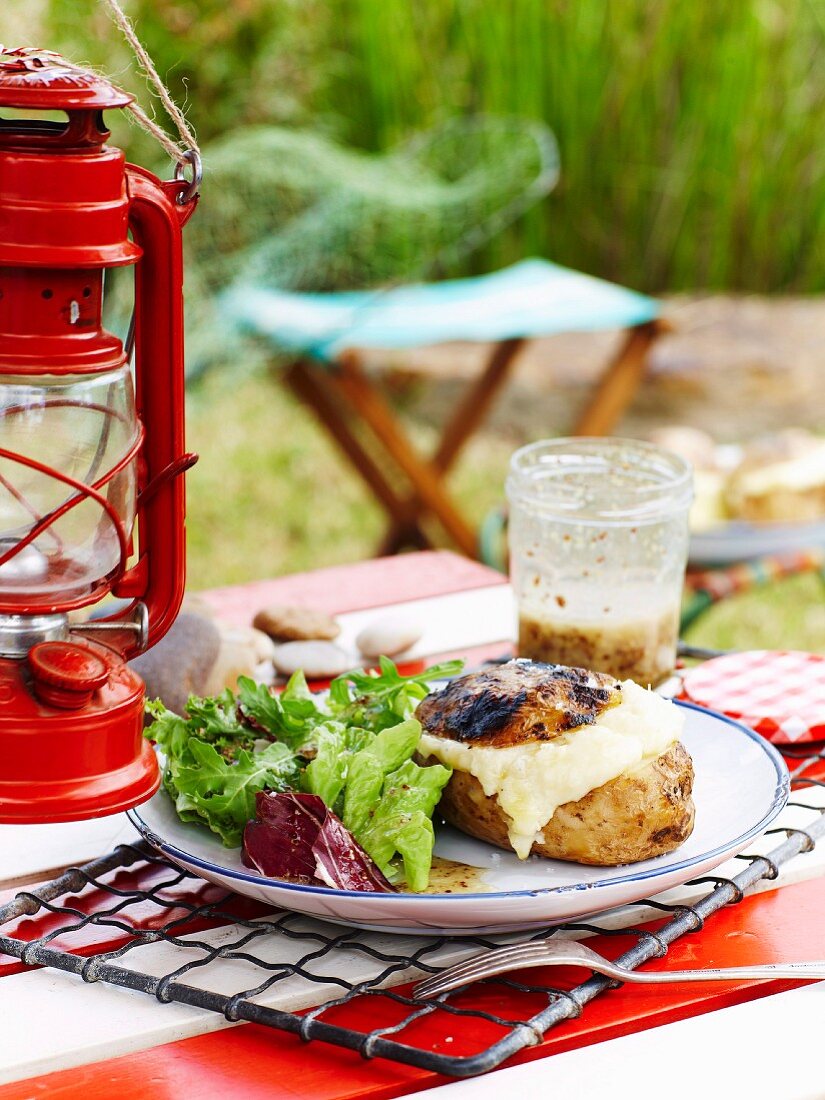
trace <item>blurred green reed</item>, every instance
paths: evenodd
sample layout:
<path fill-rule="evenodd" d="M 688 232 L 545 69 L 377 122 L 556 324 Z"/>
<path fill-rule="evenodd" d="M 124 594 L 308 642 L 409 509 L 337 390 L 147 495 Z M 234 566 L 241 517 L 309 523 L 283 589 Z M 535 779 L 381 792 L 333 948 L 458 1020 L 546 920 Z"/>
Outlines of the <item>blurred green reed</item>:
<path fill-rule="evenodd" d="M 532 253 L 648 290 L 708 288 L 808 292 L 825 288 L 825 145 L 821 133 L 825 116 L 825 0 L 236 0 L 131 0 L 129 11 L 175 93 L 186 101 L 203 140 L 239 122 L 266 121 L 317 128 L 358 146 L 378 150 L 452 112 L 510 113 L 543 118 L 555 129 L 561 147 L 563 174 L 556 192 L 473 262 L 478 269 Z M 128 62 L 111 32 L 75 0 L 49 0 L 48 44 L 70 45 L 117 76 Z"/>
<path fill-rule="evenodd" d="M 338 31 L 352 62 L 330 87 L 352 141 L 376 148 L 452 109 L 509 112 L 544 118 L 555 129 L 562 152 L 562 180 L 557 190 L 515 237 L 502 244 L 500 260 L 524 252 L 539 252 L 571 265 L 649 289 L 694 287 L 815 290 L 824 287 L 825 145 L 821 139 L 825 86 L 825 4 L 820 0 L 513 0 L 338 0 Z"/>

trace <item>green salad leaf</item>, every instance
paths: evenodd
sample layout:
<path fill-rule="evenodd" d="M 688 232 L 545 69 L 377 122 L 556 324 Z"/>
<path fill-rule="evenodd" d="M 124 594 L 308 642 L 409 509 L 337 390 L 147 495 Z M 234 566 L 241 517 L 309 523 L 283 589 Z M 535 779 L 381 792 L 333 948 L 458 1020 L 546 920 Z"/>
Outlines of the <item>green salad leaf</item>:
<path fill-rule="evenodd" d="M 275 742 L 256 754 L 241 748 L 231 763 L 218 753 L 212 745 L 193 737 L 188 746 L 191 762 L 180 762 L 171 775 L 176 790 L 183 799 L 187 810 L 205 818 L 211 829 L 219 835 L 226 846 L 240 846 L 245 824 L 255 816 L 255 794 L 262 789 L 281 791 L 290 789 L 298 779 L 298 762 L 285 744 Z"/>
<path fill-rule="evenodd" d="M 240 677 L 238 681 L 240 710 L 244 716 L 263 731 L 277 738 L 296 750 L 308 747 L 319 724 L 328 717 L 309 691 L 303 672 L 298 670 L 290 679 L 281 695 L 272 694 L 266 685 L 258 683 L 247 677 Z"/>
<path fill-rule="evenodd" d="M 349 765 L 345 789 L 343 823 L 357 836 L 377 807 L 383 789 L 385 777 L 413 755 L 420 738 L 421 726 L 417 720 L 409 719 L 397 725 L 381 730 L 352 759 Z"/>
<path fill-rule="evenodd" d="M 187 711 L 190 718 L 199 728 L 204 739 L 221 742 L 238 734 L 243 730 L 236 711 L 234 695 L 229 689 L 225 689 L 219 696 L 202 698 L 190 697 L 187 706 Z"/>
<path fill-rule="evenodd" d="M 463 667 L 463 660 L 454 660 L 432 666 L 420 673 L 405 676 L 399 673 L 394 663 L 386 657 L 380 657 L 378 670 L 366 671 L 359 669 L 343 674 L 331 682 L 329 694 L 330 706 L 335 716 L 376 731 L 395 725 L 400 721 L 412 717 L 418 704 L 429 692 L 429 683 L 457 675 Z"/>
<path fill-rule="evenodd" d="M 176 758 L 184 753 L 187 749 L 189 739 L 192 735 L 189 722 L 184 718 L 168 710 L 161 701 L 158 699 L 146 701 L 146 712 L 151 722 L 145 735 L 155 742 L 167 760 Z"/>
<path fill-rule="evenodd" d="M 189 697 L 185 717 L 169 711 L 160 701 L 146 703 L 150 722 L 145 735 L 155 742 L 164 760 L 163 783 L 182 820 L 204 823 L 229 847 L 241 845 L 245 824 L 255 817 L 255 795 L 260 791 L 300 791 L 318 795 L 346 826 L 386 876 L 398 879 L 402 874 L 410 888 L 419 892 L 427 886 L 434 839 L 431 816 L 451 772 L 439 764 L 422 767 L 413 761 L 422 728 L 413 715 L 430 682 L 459 673 L 462 661 L 446 662 L 410 676 L 401 675 L 392 661 L 382 657 L 377 671 L 354 670 L 335 679 L 326 694 L 312 694 L 301 671 L 293 675 L 280 695 L 246 677 L 239 678 L 237 698 L 229 689 L 214 697 Z"/>
<path fill-rule="evenodd" d="M 343 817 L 343 792 L 352 758 L 367 742 L 373 735 L 363 727 L 349 726 L 330 719 L 316 729 L 316 750 L 314 758 L 309 761 L 304 772 L 302 789 L 308 793 L 317 794 L 339 817 Z"/>
<path fill-rule="evenodd" d="M 366 816 L 352 827 L 353 834 L 386 876 L 390 877 L 394 871 L 393 860 L 397 853 L 402 857 L 405 880 L 413 891 L 426 889 L 432 858 L 434 835 L 431 817 L 443 789 L 451 775 L 451 770 L 439 764 L 422 767 L 407 758 L 399 767 L 386 775 L 378 798 Z"/>

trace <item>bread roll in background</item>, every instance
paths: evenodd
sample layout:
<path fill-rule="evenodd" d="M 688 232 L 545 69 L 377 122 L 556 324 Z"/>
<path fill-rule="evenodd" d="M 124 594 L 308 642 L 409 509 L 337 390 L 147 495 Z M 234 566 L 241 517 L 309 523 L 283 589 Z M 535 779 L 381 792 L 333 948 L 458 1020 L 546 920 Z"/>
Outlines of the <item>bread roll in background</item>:
<path fill-rule="evenodd" d="M 668 425 L 651 432 L 648 441 L 678 454 L 692 464 L 694 472 L 694 502 L 689 516 L 692 531 L 704 531 L 727 522 L 766 523 L 808 523 L 825 520 L 825 439 L 805 429 L 794 427 L 757 437 L 740 445 L 717 445 L 706 432 L 686 425 Z"/>
<path fill-rule="evenodd" d="M 724 491 L 725 504 L 728 512 L 735 518 L 757 523 L 814 522 L 825 518 L 825 440 L 801 429 L 789 430 L 755 440 L 744 448 L 741 462 L 727 480 Z"/>
<path fill-rule="evenodd" d="M 714 469 L 716 465 L 716 443 L 709 433 L 691 426 L 672 424 L 653 430 L 648 435 L 648 441 L 666 450 L 672 451 L 687 461 L 696 469 Z"/>

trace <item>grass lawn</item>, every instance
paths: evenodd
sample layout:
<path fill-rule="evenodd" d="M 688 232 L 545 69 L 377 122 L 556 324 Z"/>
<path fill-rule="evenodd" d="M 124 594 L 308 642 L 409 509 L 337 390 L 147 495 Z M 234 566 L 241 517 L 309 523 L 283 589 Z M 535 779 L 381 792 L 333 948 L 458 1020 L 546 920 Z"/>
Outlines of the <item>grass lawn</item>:
<path fill-rule="evenodd" d="M 188 476 L 188 550 L 189 588 L 196 589 L 266 577 L 370 557 L 384 529 L 383 513 L 313 419 L 283 388 L 260 378 L 233 375 L 214 375 L 192 390 L 188 400 L 188 446 L 201 454 L 201 461 Z M 735 598 L 711 609 L 690 631 L 690 641 L 721 648 L 795 648 L 825 653 L 825 585 L 814 575 L 793 578 Z M 491 434 L 479 435 L 465 453 L 453 476 L 454 490 L 470 519 L 477 522 L 501 500 L 508 456 L 522 440 Z M 409 428 L 420 445 L 435 440 L 436 428 L 413 422 Z"/>

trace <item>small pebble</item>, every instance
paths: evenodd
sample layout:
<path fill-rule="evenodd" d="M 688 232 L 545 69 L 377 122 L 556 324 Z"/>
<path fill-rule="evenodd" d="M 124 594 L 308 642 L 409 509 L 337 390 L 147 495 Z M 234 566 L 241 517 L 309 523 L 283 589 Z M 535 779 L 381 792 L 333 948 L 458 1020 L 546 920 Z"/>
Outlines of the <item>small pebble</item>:
<path fill-rule="evenodd" d="M 409 649 L 419 641 L 423 633 L 418 623 L 408 618 L 392 616 L 377 620 L 364 628 L 356 637 L 356 645 L 359 651 L 364 657 L 372 659 L 382 656 L 392 657 L 402 653 Z"/>
<path fill-rule="evenodd" d="M 352 668 L 353 662 L 351 655 L 330 641 L 295 641 L 276 646 L 271 659 L 275 670 L 282 675 L 289 676 L 301 668 L 308 680 L 332 678 Z"/>
<path fill-rule="evenodd" d="M 268 663 L 275 646 L 267 635 L 251 627 L 231 627 L 189 611 L 180 614 L 165 637 L 151 649 L 132 660 L 130 664 L 145 681 L 148 699 L 159 697 L 169 709 L 179 714 L 184 713 L 189 695 L 216 696 L 226 688 L 236 691 L 239 676 L 257 677 L 259 669 Z"/>
<path fill-rule="evenodd" d="M 251 627 L 229 627 L 219 624 L 221 642 L 220 649 L 214 664 L 207 677 L 203 694 L 208 695 L 218 695 L 226 686 L 236 692 L 239 676 L 254 677 L 260 663 L 270 658 L 275 646 L 268 636 Z"/>
<path fill-rule="evenodd" d="M 167 633 L 155 646 L 132 659 L 129 664 L 145 681 L 147 699 L 160 698 L 166 707 L 177 714 L 184 713 L 189 695 L 201 696 L 208 693 L 211 673 L 219 659 L 222 643 L 220 631 L 213 621 L 192 613 L 181 613 Z"/>
<path fill-rule="evenodd" d="M 310 640 L 331 640 L 337 637 L 341 628 L 335 620 L 323 612 L 309 607 L 276 605 L 259 610 L 253 620 L 253 626 L 277 641 Z"/>

